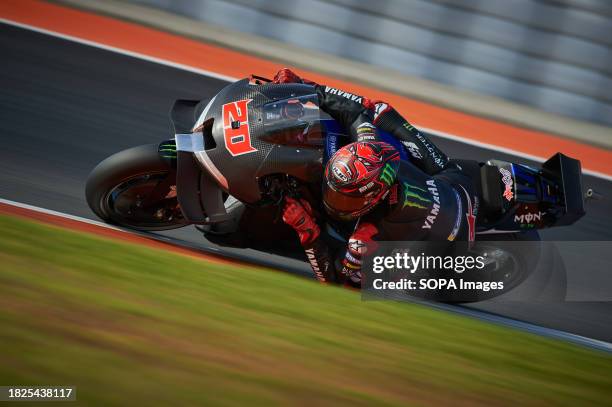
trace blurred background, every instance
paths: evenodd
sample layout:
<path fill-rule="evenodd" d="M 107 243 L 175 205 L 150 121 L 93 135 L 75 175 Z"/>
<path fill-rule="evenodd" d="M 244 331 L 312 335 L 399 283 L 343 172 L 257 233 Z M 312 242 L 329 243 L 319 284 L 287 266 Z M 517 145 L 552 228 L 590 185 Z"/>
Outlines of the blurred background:
<path fill-rule="evenodd" d="M 373 1 L 351 0 L 129 0 L 235 30 L 266 37 L 302 47 L 378 66 L 467 90 L 499 97 L 550 112 L 586 121 L 612 126 L 612 2 L 605 0 L 381 0 Z"/>

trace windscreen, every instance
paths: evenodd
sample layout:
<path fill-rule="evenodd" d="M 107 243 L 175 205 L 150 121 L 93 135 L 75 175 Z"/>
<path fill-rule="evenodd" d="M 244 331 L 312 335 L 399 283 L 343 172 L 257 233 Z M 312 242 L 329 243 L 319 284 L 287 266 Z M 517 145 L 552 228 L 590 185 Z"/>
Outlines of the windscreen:
<path fill-rule="evenodd" d="M 328 120 L 331 118 L 319 109 L 318 102 L 318 98 L 316 94 L 298 96 L 269 103 L 263 106 L 265 136 L 261 137 L 266 141 L 277 144 L 298 146 L 314 148 L 322 148 L 324 141 L 324 127 L 321 123 L 321 120 Z"/>

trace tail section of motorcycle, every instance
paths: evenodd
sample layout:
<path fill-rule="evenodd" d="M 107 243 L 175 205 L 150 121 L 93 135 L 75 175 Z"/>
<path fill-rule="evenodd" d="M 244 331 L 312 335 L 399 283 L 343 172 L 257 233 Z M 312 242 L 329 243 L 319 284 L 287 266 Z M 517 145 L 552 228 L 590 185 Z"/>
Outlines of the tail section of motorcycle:
<path fill-rule="evenodd" d="M 483 215 L 487 220 L 487 226 L 492 229 L 504 231 L 524 231 L 556 226 L 570 225 L 585 215 L 582 187 L 581 166 L 578 160 L 557 153 L 544 163 L 540 169 L 500 160 L 489 160 L 481 168 L 480 174 L 482 187 Z"/>

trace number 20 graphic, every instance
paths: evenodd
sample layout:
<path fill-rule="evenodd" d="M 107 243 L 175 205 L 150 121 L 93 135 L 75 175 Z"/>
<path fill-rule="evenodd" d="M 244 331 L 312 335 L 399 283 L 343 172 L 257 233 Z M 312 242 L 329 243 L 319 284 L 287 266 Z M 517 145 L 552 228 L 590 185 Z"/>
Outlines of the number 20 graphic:
<path fill-rule="evenodd" d="M 248 118 L 248 111 L 247 106 L 253 99 L 246 99 L 225 104 L 222 106 L 223 124 L 224 139 L 226 148 L 233 156 L 237 156 L 250 153 L 258 150 L 252 146 Z"/>

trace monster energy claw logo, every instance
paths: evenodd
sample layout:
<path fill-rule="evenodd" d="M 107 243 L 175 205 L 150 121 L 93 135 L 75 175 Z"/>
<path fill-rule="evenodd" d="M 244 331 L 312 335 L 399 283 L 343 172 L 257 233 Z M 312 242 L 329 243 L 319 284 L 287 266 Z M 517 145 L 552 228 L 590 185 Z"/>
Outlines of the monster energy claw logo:
<path fill-rule="evenodd" d="M 409 184 L 403 181 L 403 192 L 404 200 L 402 208 L 403 210 L 406 206 L 422 209 L 426 209 L 429 207 L 427 205 L 431 203 L 431 200 L 426 198 L 423 194 L 428 192 L 426 190 Z"/>
<path fill-rule="evenodd" d="M 168 143 L 163 143 L 159 145 L 158 151 L 163 158 L 167 158 L 174 159 L 176 158 L 176 145 L 173 141 Z"/>
<path fill-rule="evenodd" d="M 380 176 L 380 180 L 388 185 L 392 185 L 393 182 L 396 176 L 396 170 L 388 163 L 386 163 L 384 169 L 383 167 L 382 173 Z"/>

